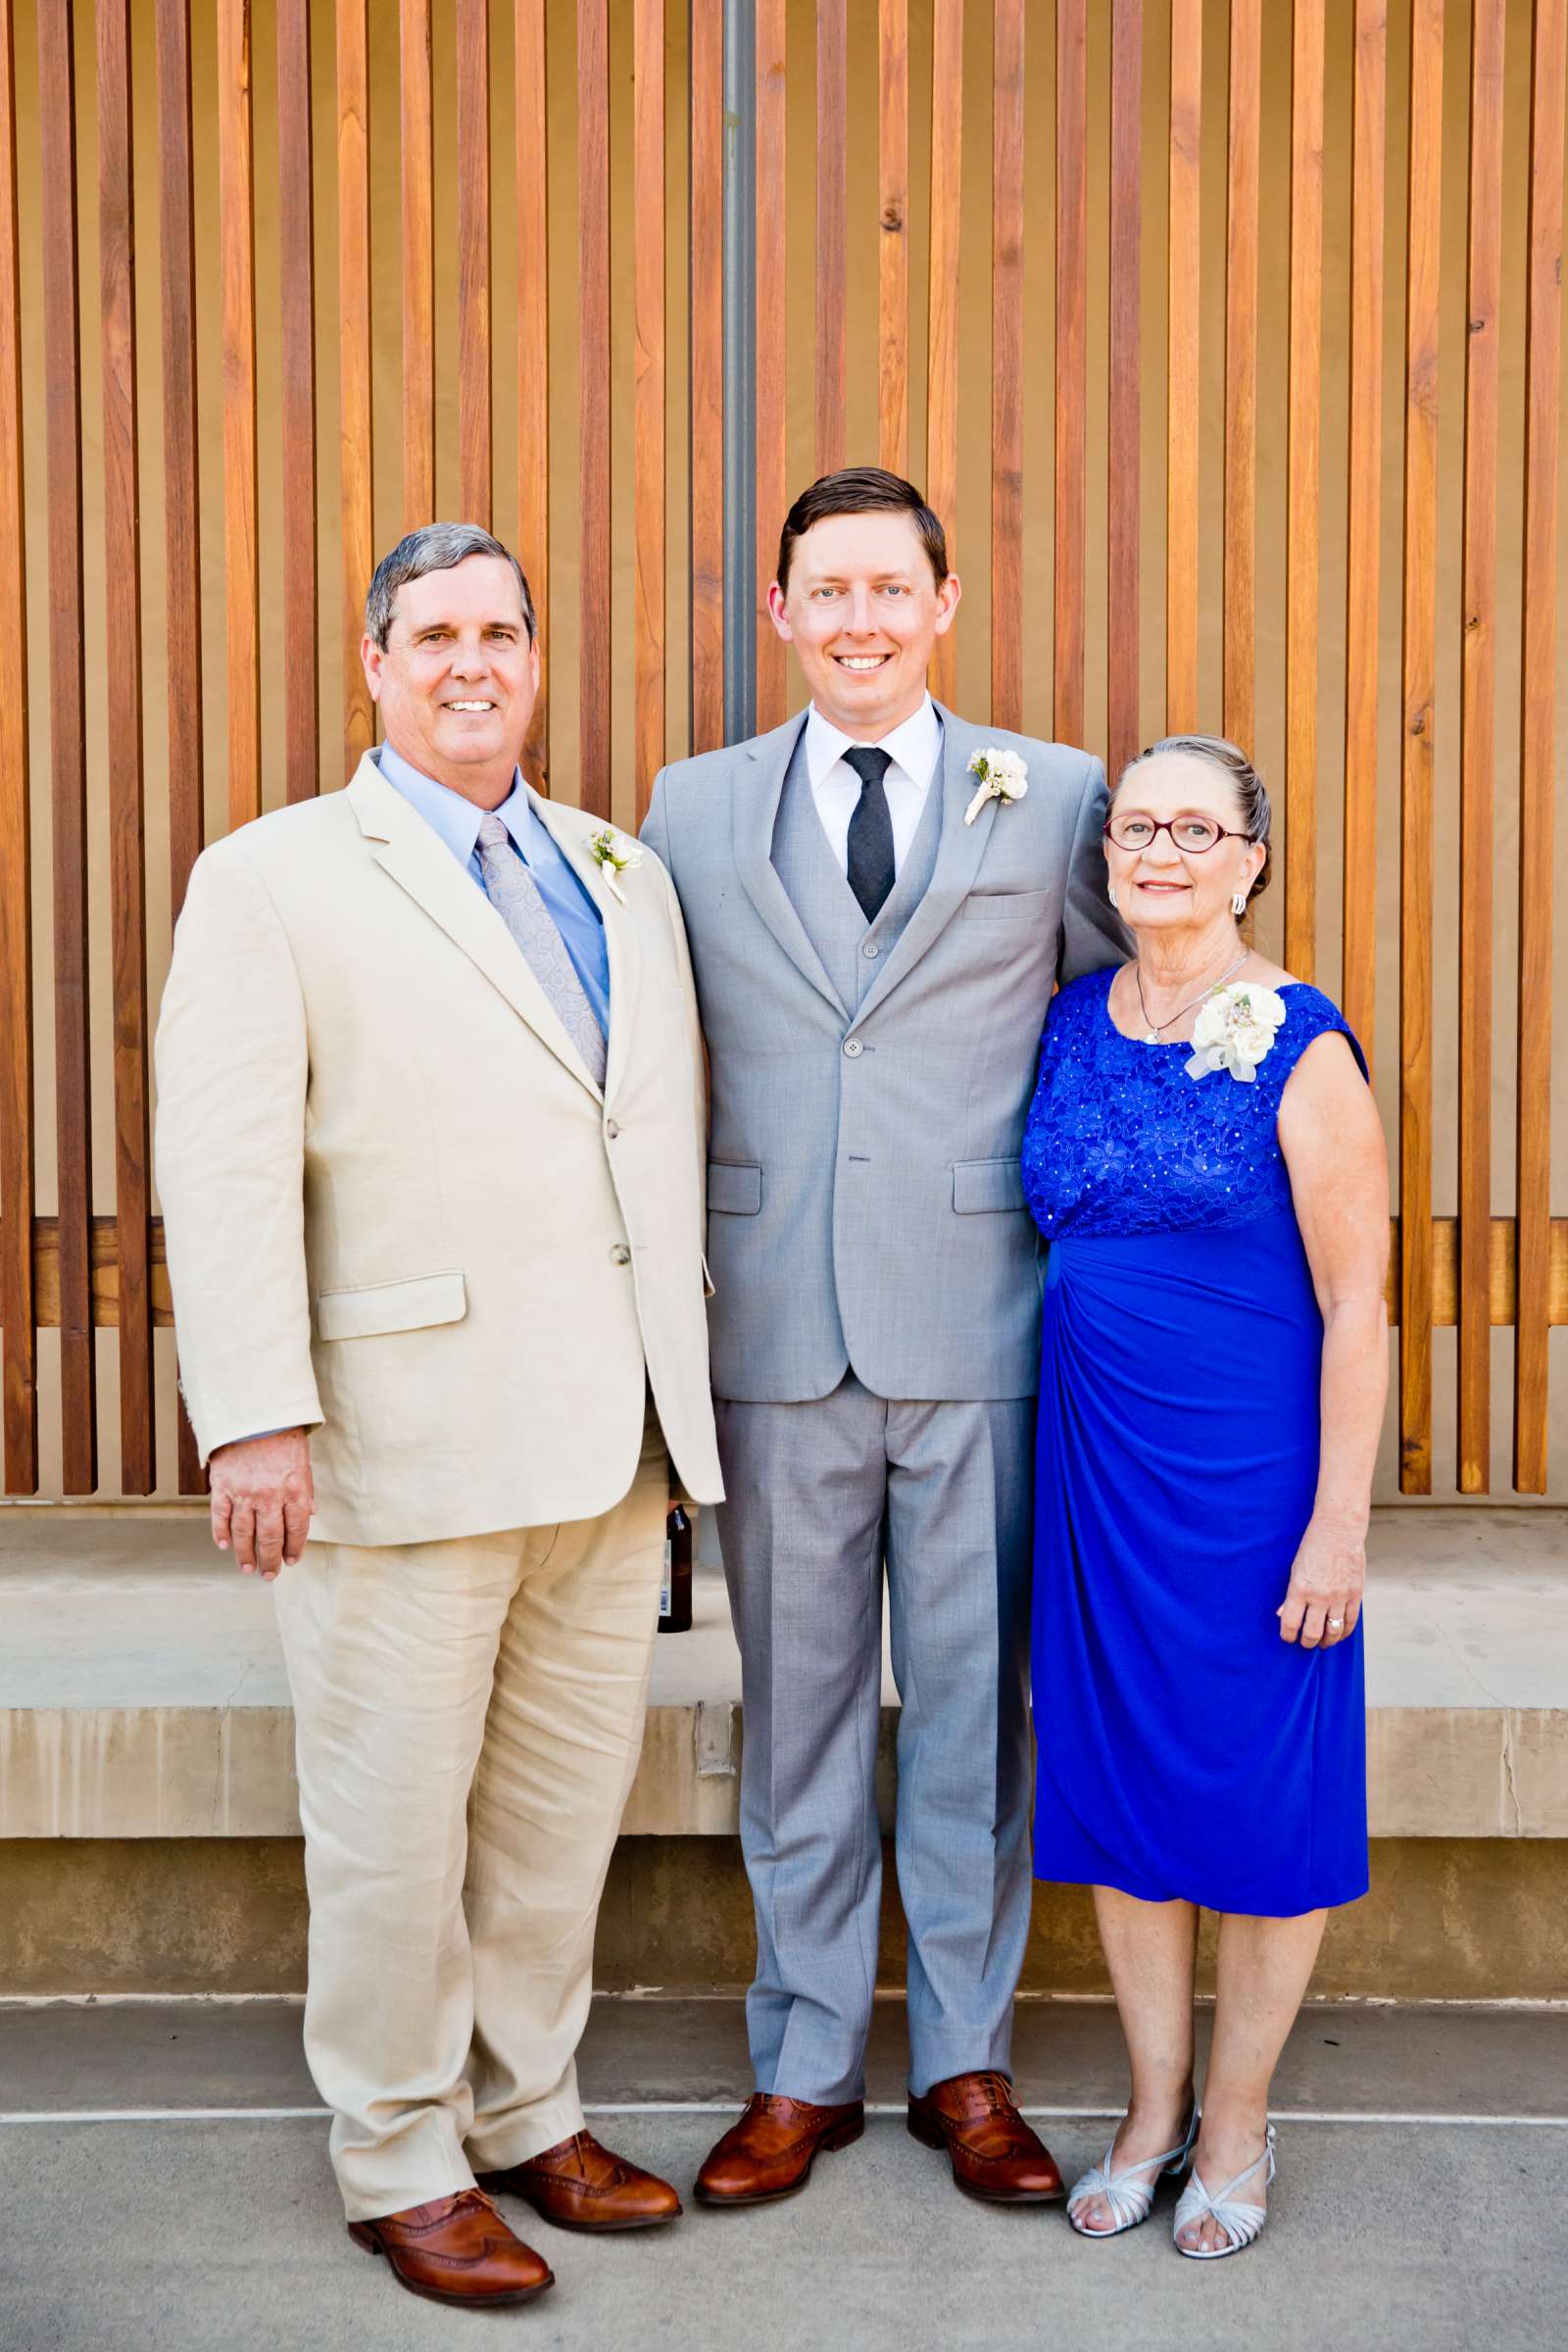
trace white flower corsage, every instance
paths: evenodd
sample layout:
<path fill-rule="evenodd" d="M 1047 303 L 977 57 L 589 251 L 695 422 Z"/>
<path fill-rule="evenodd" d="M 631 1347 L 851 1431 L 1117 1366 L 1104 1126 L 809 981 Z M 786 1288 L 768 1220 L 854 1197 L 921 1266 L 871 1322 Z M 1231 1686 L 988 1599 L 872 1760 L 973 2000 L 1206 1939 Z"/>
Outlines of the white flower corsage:
<path fill-rule="evenodd" d="M 1239 1082 L 1254 1083 L 1256 1067 L 1271 1050 L 1277 1033 L 1287 1014 L 1284 1001 L 1276 991 L 1253 982 L 1240 981 L 1216 988 L 1203 1002 L 1195 1022 L 1192 1040 L 1194 1051 L 1184 1069 L 1194 1080 L 1223 1069 Z"/>
<path fill-rule="evenodd" d="M 965 812 L 964 822 L 972 825 L 988 801 L 994 798 L 1005 803 L 1021 800 L 1028 790 L 1026 762 L 1018 753 L 993 746 L 975 752 L 967 763 L 968 771 L 980 778 L 979 787 Z"/>
<path fill-rule="evenodd" d="M 643 852 L 633 840 L 607 826 L 591 836 L 588 845 L 591 854 L 601 869 L 607 886 L 617 901 L 624 905 L 625 898 L 616 878 L 619 874 L 635 869 L 642 861 Z"/>

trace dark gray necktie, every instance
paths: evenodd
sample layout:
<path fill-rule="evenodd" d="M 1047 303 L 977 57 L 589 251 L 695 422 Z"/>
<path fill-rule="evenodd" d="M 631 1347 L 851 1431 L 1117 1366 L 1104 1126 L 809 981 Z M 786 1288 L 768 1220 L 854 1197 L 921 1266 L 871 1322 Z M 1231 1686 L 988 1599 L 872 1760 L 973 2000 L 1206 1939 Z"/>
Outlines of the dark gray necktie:
<path fill-rule="evenodd" d="M 855 746 L 842 756 L 861 779 L 861 792 L 848 830 L 847 879 L 869 923 L 873 922 L 894 887 L 895 863 L 892 824 L 883 780 L 892 756 L 880 747 Z"/>

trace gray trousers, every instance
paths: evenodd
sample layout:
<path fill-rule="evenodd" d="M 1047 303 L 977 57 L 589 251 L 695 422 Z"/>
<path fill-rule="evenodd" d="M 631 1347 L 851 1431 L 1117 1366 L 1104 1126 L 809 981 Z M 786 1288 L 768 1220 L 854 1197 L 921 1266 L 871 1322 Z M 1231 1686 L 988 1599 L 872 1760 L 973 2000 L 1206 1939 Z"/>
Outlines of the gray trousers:
<path fill-rule="evenodd" d="M 872 1395 L 851 1374 L 830 1397 L 795 1404 L 716 1402 L 718 1437 L 727 1494 L 718 1522 L 743 1670 L 742 1838 L 757 1913 L 758 1964 L 747 2011 L 758 2087 L 819 2103 L 860 2097 L 877 1967 L 881 1849 L 873 1785 L 880 1704 L 884 1559 L 899 1695 L 897 1869 L 908 1933 L 907 1989 L 911 2090 L 970 2070 L 1008 2067 L 1012 2005 L 1030 1916 L 1028 1651 L 1035 1401 L 894 1403 Z"/>

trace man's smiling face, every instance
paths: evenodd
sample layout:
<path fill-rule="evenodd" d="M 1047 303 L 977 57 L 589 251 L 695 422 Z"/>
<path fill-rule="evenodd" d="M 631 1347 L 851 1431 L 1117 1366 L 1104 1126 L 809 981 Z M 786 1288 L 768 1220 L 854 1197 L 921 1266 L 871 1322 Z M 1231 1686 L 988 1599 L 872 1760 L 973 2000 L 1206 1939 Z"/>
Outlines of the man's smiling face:
<path fill-rule="evenodd" d="M 899 510 L 828 515 L 802 534 L 793 546 L 787 587 L 771 586 L 768 605 L 780 636 L 794 644 L 813 701 L 822 714 L 855 740 L 874 742 L 920 707 L 935 640 L 951 626 L 961 589 L 955 574 L 939 582 L 912 516 Z"/>
<path fill-rule="evenodd" d="M 507 562 L 477 554 L 453 566 L 403 583 L 397 593 L 385 651 L 367 636 L 362 650 L 371 693 L 380 708 L 387 741 L 415 767 L 451 788 L 495 807 L 491 794 L 498 783 L 510 787 L 528 728 L 540 678 L 537 646 L 530 641 L 516 575 Z"/>

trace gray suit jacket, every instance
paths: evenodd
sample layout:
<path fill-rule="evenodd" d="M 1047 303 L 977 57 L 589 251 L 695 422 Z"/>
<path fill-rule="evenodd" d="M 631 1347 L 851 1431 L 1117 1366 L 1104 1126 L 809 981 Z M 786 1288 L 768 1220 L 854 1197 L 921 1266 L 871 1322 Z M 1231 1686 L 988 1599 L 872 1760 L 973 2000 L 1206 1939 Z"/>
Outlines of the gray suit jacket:
<path fill-rule="evenodd" d="M 945 710 L 941 839 L 929 888 L 853 1008 L 836 990 L 771 860 L 775 820 L 803 717 L 755 740 L 670 765 L 660 774 L 643 836 L 671 871 L 688 931 L 710 1067 L 708 1254 L 717 1293 L 709 1305 L 714 1393 L 727 1400 L 801 1401 L 831 1394 L 849 1368 L 874 1393 L 893 1399 L 994 1399 L 1029 1396 L 1037 1388 L 1042 1256 L 1021 1191 L 1019 1152 L 1046 1013 L 1055 983 L 1123 957 L 1127 944 L 1106 898 L 1101 837 L 1106 800 L 1102 763 L 1083 752 L 967 723 Z M 976 785 L 966 766 L 974 750 L 993 743 L 1016 749 L 1027 761 L 1029 792 L 1014 804 L 988 803 L 972 826 L 962 821 Z"/>

